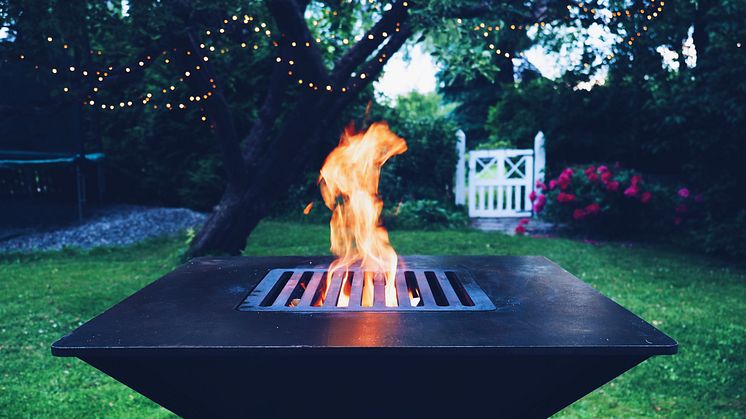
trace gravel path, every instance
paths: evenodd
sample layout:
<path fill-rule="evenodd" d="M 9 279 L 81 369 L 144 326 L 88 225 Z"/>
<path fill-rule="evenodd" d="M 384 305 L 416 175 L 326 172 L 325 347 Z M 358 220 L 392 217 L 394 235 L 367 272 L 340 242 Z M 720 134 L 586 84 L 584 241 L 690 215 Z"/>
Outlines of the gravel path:
<path fill-rule="evenodd" d="M 80 223 L 42 231 L 37 231 L 0 241 L 0 252 L 29 252 L 43 250 L 57 250 L 67 247 L 88 249 L 101 246 L 122 246 L 138 242 L 150 238 L 178 233 L 190 227 L 199 227 L 206 219 L 207 215 L 187 209 L 179 208 L 158 208 L 134 206 L 115 206 L 99 210 L 89 218 Z"/>

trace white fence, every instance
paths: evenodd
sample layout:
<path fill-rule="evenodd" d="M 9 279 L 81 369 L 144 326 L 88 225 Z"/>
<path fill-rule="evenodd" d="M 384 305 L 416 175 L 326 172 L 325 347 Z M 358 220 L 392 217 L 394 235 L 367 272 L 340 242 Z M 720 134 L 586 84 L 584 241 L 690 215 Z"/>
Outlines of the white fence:
<path fill-rule="evenodd" d="M 532 212 L 532 203 L 528 197 L 534 189 L 537 181 L 543 181 L 546 157 L 544 147 L 544 135 L 540 131 L 535 138 L 534 149 L 516 149 L 476 150 L 469 152 L 468 195 L 469 217 L 517 217 L 530 216 Z M 464 165 L 463 152 L 464 147 L 460 145 L 459 164 L 457 168 L 456 203 L 463 204 L 463 194 L 465 187 L 464 170 L 458 171 Z M 461 136 L 458 144 L 462 144 Z"/>

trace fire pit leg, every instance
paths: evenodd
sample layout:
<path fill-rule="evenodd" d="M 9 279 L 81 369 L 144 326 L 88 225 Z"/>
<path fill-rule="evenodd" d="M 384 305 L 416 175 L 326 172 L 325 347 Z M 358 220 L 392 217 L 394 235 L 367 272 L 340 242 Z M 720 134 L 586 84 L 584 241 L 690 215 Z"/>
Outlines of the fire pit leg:
<path fill-rule="evenodd" d="M 379 418 L 389 416 L 394 412 L 411 417 L 445 418 L 460 417 L 548 417 L 646 359 L 646 357 L 600 356 L 514 356 L 498 357 L 476 356 L 355 356 L 203 357 L 173 355 L 169 357 L 85 357 L 84 361 L 182 417 L 283 417 L 282 412 L 332 407 L 335 413 L 327 417 L 346 416 Z"/>

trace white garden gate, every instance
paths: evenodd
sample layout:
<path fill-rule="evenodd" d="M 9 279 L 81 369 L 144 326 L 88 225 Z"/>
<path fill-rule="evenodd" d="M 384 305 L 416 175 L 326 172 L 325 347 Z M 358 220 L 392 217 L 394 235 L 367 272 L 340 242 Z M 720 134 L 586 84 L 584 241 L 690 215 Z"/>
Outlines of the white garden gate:
<path fill-rule="evenodd" d="M 469 217 L 517 217 L 530 216 L 532 212 L 532 204 L 529 197 L 534 188 L 537 181 L 543 181 L 545 164 L 544 137 L 541 132 L 536 135 L 534 149 L 515 149 L 475 150 L 469 152 L 468 197 Z"/>

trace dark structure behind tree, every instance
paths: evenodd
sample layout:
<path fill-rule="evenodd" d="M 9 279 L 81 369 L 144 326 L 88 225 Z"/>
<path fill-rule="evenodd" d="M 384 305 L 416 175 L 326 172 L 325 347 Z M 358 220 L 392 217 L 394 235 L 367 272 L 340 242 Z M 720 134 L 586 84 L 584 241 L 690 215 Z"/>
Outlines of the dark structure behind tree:
<path fill-rule="evenodd" d="M 84 216 L 87 191 L 86 173 L 101 176 L 99 162 L 103 154 L 86 152 L 81 127 L 81 108 L 77 106 L 50 105 L 53 101 L 50 96 L 50 85 L 45 78 L 35 73 L 31 65 L 24 63 L 6 62 L 0 65 L 0 107 L 0 194 L 3 198 L 0 210 L 3 214 L 2 223 L 13 227 L 65 222 L 75 218 L 81 220 Z M 104 191 L 98 188 L 99 199 Z"/>

